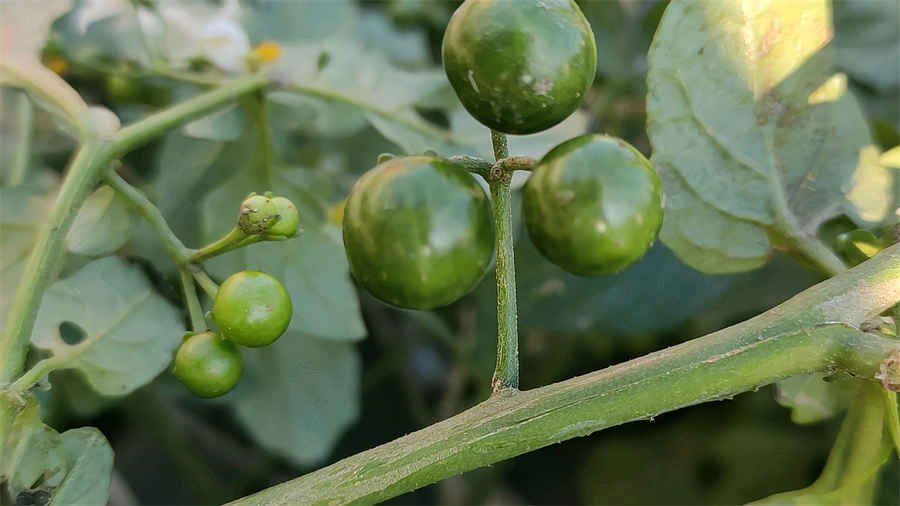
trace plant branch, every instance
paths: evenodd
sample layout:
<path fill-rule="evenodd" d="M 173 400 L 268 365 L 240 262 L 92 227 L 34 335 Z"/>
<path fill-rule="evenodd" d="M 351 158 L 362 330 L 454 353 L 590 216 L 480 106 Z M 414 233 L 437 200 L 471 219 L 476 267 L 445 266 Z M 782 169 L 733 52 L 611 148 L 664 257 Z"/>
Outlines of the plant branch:
<path fill-rule="evenodd" d="M 519 379 L 516 286 L 514 252 L 514 232 L 512 228 L 512 218 L 510 180 L 510 174 L 502 174 L 488 179 L 491 192 L 496 245 L 497 325 L 498 329 L 497 344 L 497 360 L 491 386 L 494 394 L 505 391 L 518 389 Z M 491 131 L 493 150 L 498 163 L 509 156 L 506 135 Z"/>
<path fill-rule="evenodd" d="M 165 248 L 178 265 L 185 264 L 194 251 L 187 248 L 173 232 L 162 214 L 159 210 L 142 192 L 125 181 L 114 169 L 109 169 L 104 178 L 107 184 L 123 197 L 138 211 L 154 230 Z"/>
<path fill-rule="evenodd" d="M 199 249 L 193 251 L 189 259 L 190 263 L 198 263 L 210 258 L 220 255 L 238 248 L 258 241 L 262 239 L 262 235 L 248 235 L 236 226 L 232 230 L 220 238 L 209 244 Z"/>
<path fill-rule="evenodd" d="M 77 211 L 110 162 L 116 159 L 176 126 L 213 111 L 265 86 L 268 82 L 264 76 L 253 75 L 226 82 L 220 87 L 159 112 L 120 130 L 111 138 L 102 141 L 90 138 L 80 146 L 69 168 L 47 221 L 38 236 L 13 297 L 0 338 L 0 385 L 10 382 L 22 371 L 34 322 L 43 293 L 49 283 L 51 270 L 62 254 L 62 244 Z M 6 434 L 0 433 L 0 445 Z"/>
<path fill-rule="evenodd" d="M 649 418 L 665 412 L 708 401 L 725 399 L 796 374 L 844 371 L 864 380 L 874 380 L 885 357 L 900 350 L 900 342 L 857 330 L 859 324 L 900 302 L 900 246 L 894 246 L 847 272 L 814 286 L 768 312 L 731 327 L 606 369 L 533 390 L 494 397 L 447 420 L 296 479 L 236 501 L 232 505 L 271 504 L 372 504 L 454 475 L 546 446 L 627 422 Z"/>

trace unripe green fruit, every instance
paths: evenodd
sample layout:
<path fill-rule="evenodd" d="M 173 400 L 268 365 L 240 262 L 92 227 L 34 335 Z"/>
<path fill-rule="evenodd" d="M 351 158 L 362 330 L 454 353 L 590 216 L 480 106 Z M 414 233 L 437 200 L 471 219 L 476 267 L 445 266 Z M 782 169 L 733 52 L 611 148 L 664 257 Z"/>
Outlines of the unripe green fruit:
<path fill-rule="evenodd" d="M 527 183 L 523 195 L 523 213 L 529 236 L 543 255 L 567 271 L 581 275 L 611 274 L 620 271 L 642 256 L 652 245 L 662 224 L 661 187 L 658 177 L 647 159 L 637 150 L 620 139 L 601 135 L 585 135 L 565 142 L 551 150 L 539 163 Z"/>
<path fill-rule="evenodd" d="M 399 307 L 425 309 L 447 305 L 471 291 L 483 277 L 491 261 L 494 248 L 494 235 L 489 201 L 483 189 L 470 174 L 442 159 L 424 156 L 390 158 L 363 175 L 357 182 L 344 208 L 343 221 L 343 236 L 351 271 L 355 279 L 379 299 Z"/>
<path fill-rule="evenodd" d="M 234 274 L 225 280 L 218 289 L 212 311 L 212 317 L 219 326 L 224 337 L 244 346 L 257 347 L 269 345 L 280 337 L 288 327 L 292 316 L 292 305 L 289 294 L 281 283 L 275 277 L 263 272 L 247 270 Z"/>
<path fill-rule="evenodd" d="M 453 15 L 445 32 L 442 45 L 443 65 L 449 81 L 467 111 L 483 124 L 496 131 L 511 134 L 532 134 L 554 126 L 573 113 L 582 101 L 595 76 L 597 59 L 597 50 L 591 27 L 574 0 L 466 0 Z"/>
<path fill-rule="evenodd" d="M 207 331 L 186 336 L 178 350 L 175 357 L 173 372 L 179 379 L 191 392 L 200 397 L 208 398 L 220 396 L 234 388 L 242 374 L 242 358 L 236 345 L 215 333 Z"/>

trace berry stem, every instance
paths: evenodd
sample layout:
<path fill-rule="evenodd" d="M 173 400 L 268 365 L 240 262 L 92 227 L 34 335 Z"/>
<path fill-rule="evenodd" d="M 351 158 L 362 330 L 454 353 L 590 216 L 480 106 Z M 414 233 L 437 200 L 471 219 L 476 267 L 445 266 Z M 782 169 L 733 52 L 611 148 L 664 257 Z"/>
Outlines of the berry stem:
<path fill-rule="evenodd" d="M 192 331 L 199 332 L 206 330 L 208 327 L 204 317 L 202 309 L 196 292 L 196 288 L 194 278 L 186 267 L 179 267 L 179 273 L 180 279 L 184 294 L 186 305 L 190 316 Z"/>
<path fill-rule="evenodd" d="M 218 292 L 218 284 L 201 268 L 198 267 L 192 270 L 193 278 L 201 288 L 210 298 L 214 300 Z"/>
<path fill-rule="evenodd" d="M 105 176 L 105 182 L 131 204 L 142 216 L 154 230 L 165 248 L 174 259 L 178 265 L 186 264 L 193 251 L 186 247 L 170 228 L 160 210 L 139 190 L 124 180 L 114 169 L 110 169 Z"/>
<path fill-rule="evenodd" d="M 498 327 L 497 346 L 497 360 L 492 382 L 492 393 L 510 390 L 518 390 L 519 381 L 517 317 L 515 271 L 510 182 L 508 175 L 489 181 L 491 191 L 496 240 L 497 323 Z M 505 135 L 492 131 L 491 135 L 495 158 L 499 161 L 508 157 L 508 143 Z"/>
<path fill-rule="evenodd" d="M 236 226 L 221 238 L 193 252 L 189 259 L 189 263 L 198 263 L 202 261 L 222 254 L 257 241 L 261 238 L 257 235 L 249 236 Z"/>

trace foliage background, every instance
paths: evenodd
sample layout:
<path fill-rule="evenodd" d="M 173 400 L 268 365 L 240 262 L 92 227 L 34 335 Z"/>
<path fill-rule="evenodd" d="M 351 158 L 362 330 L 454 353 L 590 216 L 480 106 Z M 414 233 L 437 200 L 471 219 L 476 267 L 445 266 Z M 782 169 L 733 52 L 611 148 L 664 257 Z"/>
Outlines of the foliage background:
<path fill-rule="evenodd" d="M 213 504 L 242 496 L 410 432 L 458 412 L 487 397 L 495 352 L 494 282 L 490 275 L 472 295 L 433 314 L 395 310 L 356 290 L 348 277 L 339 238 L 340 204 L 355 180 L 383 152 L 489 152 L 489 136 L 460 108 L 440 69 L 439 47 L 444 25 L 458 2 L 402 0 L 383 2 L 321 1 L 294 2 L 257 0 L 240 3 L 240 17 L 226 15 L 233 2 L 155 2 L 170 24 L 187 23 L 184 33 L 229 33 L 228 21 L 246 32 L 250 45 L 274 39 L 285 47 L 275 69 L 316 90 L 334 91 L 351 100 L 280 94 L 269 95 L 273 154 L 260 149 L 262 127 L 251 103 L 194 123 L 125 158 L 121 174 L 147 191 L 188 246 L 197 246 L 231 228 L 230 219 L 245 193 L 276 187 L 300 205 L 305 234 L 289 243 L 260 244 L 213 261 L 210 272 L 219 280 L 245 265 L 277 273 L 292 293 L 296 312 L 290 331 L 272 348 L 245 353 L 246 373 L 237 390 L 220 400 L 202 401 L 191 397 L 169 373 L 125 396 L 112 396 L 82 373 L 63 371 L 51 375 L 52 388 L 41 393 L 45 419 L 59 431 L 88 424 L 101 428 L 116 452 L 112 502 L 119 504 Z M 566 504 L 571 503 L 650 504 L 738 503 L 807 485 L 819 474 L 837 429 L 837 420 L 797 426 L 789 409 L 777 404 L 773 387 L 729 401 L 696 407 L 554 446 L 396 498 L 392 503 Z M 523 389 L 534 387 L 613 364 L 706 333 L 757 314 L 821 279 L 787 257 L 778 257 L 760 270 L 734 275 L 705 275 L 683 265 L 661 243 L 622 275 L 589 279 L 572 277 L 541 258 L 519 226 L 517 256 Z M 42 58 L 92 103 L 104 104 L 126 121 L 195 93 L 201 87 L 155 72 L 148 53 L 200 66 L 205 58 L 227 67 L 229 45 L 204 51 L 191 39 L 139 40 L 133 16 L 116 9 L 116 2 L 84 0 L 54 25 Z M 646 53 L 666 1 L 580 1 L 596 33 L 599 53 L 598 76 L 581 112 L 548 133 L 510 140 L 512 153 L 539 156 L 559 141 L 586 130 L 618 135 L 650 155 L 645 131 Z M 899 31 L 894 0 L 835 1 L 837 64 L 863 105 L 875 139 L 884 150 L 900 143 Z M 116 250 L 148 280 L 155 293 L 181 308 L 173 266 L 150 229 L 113 198 L 96 194 L 92 204 L 118 237 L 92 238 L 89 219 L 74 240 L 61 274 L 72 274 L 95 258 Z M 26 201 L 40 209 L 74 147 L 45 112 L 37 112 Z M 2 89 L 1 154 L 8 157 L 17 141 L 8 112 L 18 92 Z M 900 503 L 900 469 L 895 461 L 886 468 L 879 499 L 884 504 Z M 5 249 L 2 291 L 10 294 L 15 267 Z M 451 131 L 450 137 L 410 125 L 408 119 Z M 46 322 L 67 337 L 63 319 Z M 267 170 L 262 158 L 271 155 L 276 169 Z M 29 241 L 18 236 L 3 247 Z"/>

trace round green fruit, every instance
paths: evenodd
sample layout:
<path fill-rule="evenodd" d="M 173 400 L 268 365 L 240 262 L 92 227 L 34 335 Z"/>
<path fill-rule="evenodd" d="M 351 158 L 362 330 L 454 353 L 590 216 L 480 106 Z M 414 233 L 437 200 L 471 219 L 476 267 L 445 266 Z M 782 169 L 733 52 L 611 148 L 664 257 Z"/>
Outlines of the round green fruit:
<path fill-rule="evenodd" d="M 216 295 L 212 311 L 212 317 L 219 326 L 224 337 L 244 346 L 257 347 L 269 345 L 280 337 L 288 327 L 292 314 L 292 306 L 289 294 L 281 283 L 275 277 L 263 272 L 247 270 L 232 275 L 222 283 Z"/>
<path fill-rule="evenodd" d="M 563 143 L 553 149 L 542 159 L 526 184 L 523 197 L 524 218 L 531 239 L 544 256 L 567 271 L 581 275 L 611 274 L 620 271 L 642 256 L 654 242 L 662 223 L 661 186 L 657 175 L 647 159 L 634 148 L 620 139 L 601 135 L 584 135 Z"/>
<path fill-rule="evenodd" d="M 220 396 L 234 388 L 242 374 L 242 358 L 236 345 L 215 333 L 207 331 L 186 336 L 178 350 L 175 357 L 173 372 L 179 379 L 191 392 L 200 397 L 208 398 Z"/>
<path fill-rule="evenodd" d="M 109 96 L 117 102 L 135 102 L 140 96 L 142 91 L 142 87 L 140 83 L 137 79 L 121 74 L 111 74 L 106 76 L 105 81 L 106 90 Z"/>
<path fill-rule="evenodd" d="M 443 65 L 451 85 L 468 112 L 483 124 L 496 131 L 511 134 L 531 134 L 547 129 L 559 123 L 576 110 L 596 76 L 597 50 L 591 27 L 574 0 L 466 0 L 454 13 L 445 32 L 442 45 Z"/>
<path fill-rule="evenodd" d="M 393 158 L 380 164 L 362 176 L 356 183 L 344 209 L 343 236 L 352 275 L 367 289 L 379 299 L 399 307 L 425 309 L 447 305 L 471 291 L 483 277 L 492 259 L 494 246 L 494 235 L 489 201 L 482 187 L 469 173 L 439 158 L 423 156 Z"/>

